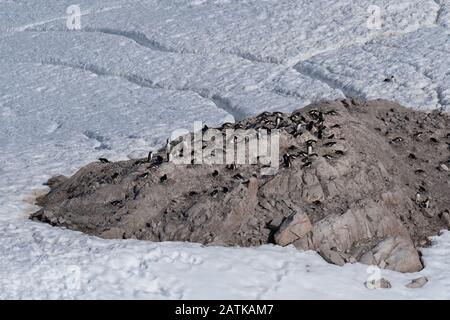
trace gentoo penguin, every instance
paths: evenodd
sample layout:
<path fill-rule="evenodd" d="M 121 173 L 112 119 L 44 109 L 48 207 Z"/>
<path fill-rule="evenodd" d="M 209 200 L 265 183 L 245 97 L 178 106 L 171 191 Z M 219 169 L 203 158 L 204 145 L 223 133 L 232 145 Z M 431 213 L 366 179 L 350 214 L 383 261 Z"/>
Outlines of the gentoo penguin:
<path fill-rule="evenodd" d="M 291 167 L 291 163 L 289 154 L 285 154 L 284 156 L 283 154 L 283 163 L 284 167 L 288 168 Z"/>
<path fill-rule="evenodd" d="M 98 160 L 102 163 L 110 163 L 110 161 L 108 159 L 104 158 L 99 158 Z"/>
<path fill-rule="evenodd" d="M 305 163 L 302 167 L 302 168 L 306 168 L 311 167 L 312 163 L 313 162 L 309 161 Z"/>
<path fill-rule="evenodd" d="M 333 141 L 331 142 L 325 143 L 324 146 L 327 147 L 331 147 L 337 144 L 338 143 Z"/>
<path fill-rule="evenodd" d="M 437 139 L 433 137 L 431 137 L 430 140 L 430 142 L 434 143 L 438 143 L 439 142 L 438 139 Z"/>
<path fill-rule="evenodd" d="M 217 196 L 218 192 L 218 190 L 216 189 L 214 190 L 209 194 L 214 198 Z"/>
<path fill-rule="evenodd" d="M 276 128 L 278 128 L 281 122 L 281 118 L 277 116 L 276 121 Z"/>
<path fill-rule="evenodd" d="M 147 172 L 145 173 L 144 173 L 140 175 L 139 174 L 139 178 L 144 178 L 148 177 L 149 173 Z"/>
<path fill-rule="evenodd" d="M 421 201 L 421 194 L 420 193 L 416 193 L 416 200 L 415 198 L 416 203 L 420 203 Z"/>
<path fill-rule="evenodd" d="M 389 83 L 394 82 L 395 80 L 395 78 L 392 74 L 391 76 L 384 79 L 384 82 Z"/>
<path fill-rule="evenodd" d="M 331 115 L 334 116 L 339 114 L 335 111 L 335 110 L 331 110 L 324 113 L 327 115 Z"/>
<path fill-rule="evenodd" d="M 397 137 L 393 139 L 392 142 L 402 142 L 405 140 L 401 137 Z"/>

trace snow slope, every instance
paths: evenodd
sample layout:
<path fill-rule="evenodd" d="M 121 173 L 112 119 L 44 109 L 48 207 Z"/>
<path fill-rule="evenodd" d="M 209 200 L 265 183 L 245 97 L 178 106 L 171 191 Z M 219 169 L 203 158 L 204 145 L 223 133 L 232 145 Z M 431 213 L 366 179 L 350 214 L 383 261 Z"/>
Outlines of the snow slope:
<path fill-rule="evenodd" d="M 424 250 L 426 268 L 420 273 L 431 280 L 423 289 L 411 290 L 402 285 L 420 275 L 382 272 L 393 283 L 391 290 L 369 290 L 362 285 L 370 276 L 366 266 L 358 264 L 339 267 L 328 265 L 315 253 L 271 246 L 256 248 L 221 248 L 179 243 L 153 243 L 133 241 L 107 241 L 29 221 L 26 216 L 36 208 L 31 204 L 35 195 L 45 191 L 44 182 L 53 175 L 73 173 L 83 165 L 100 157 L 116 160 L 139 157 L 162 144 L 173 130 L 191 129 L 195 120 L 215 125 L 267 110 L 291 111 L 317 100 L 353 96 L 393 99 L 407 106 L 426 110 L 439 109 L 450 110 L 450 37 L 450 0 L 333 1 L 323 0 L 201 0 L 77 1 L 81 10 L 81 30 L 68 31 L 66 10 L 72 3 L 66 0 L 0 1 L 0 215 L 0 298 L 372 298 L 450 298 L 450 232 L 436 238 L 434 247 Z M 381 8 L 382 29 L 369 29 L 367 24 L 371 4 Z M 395 75 L 395 82 L 385 83 L 383 79 Z"/>

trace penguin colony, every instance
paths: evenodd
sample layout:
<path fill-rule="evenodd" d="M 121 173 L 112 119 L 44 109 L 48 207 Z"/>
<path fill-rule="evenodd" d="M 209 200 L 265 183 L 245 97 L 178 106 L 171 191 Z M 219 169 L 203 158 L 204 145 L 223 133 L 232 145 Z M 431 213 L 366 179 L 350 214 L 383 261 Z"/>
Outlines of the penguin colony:
<path fill-rule="evenodd" d="M 106 238 L 131 238 L 155 241 L 191 241 L 205 244 L 251 246 L 272 243 L 283 245 L 292 243 L 298 248 L 316 250 L 333 263 L 341 261 L 368 261 L 366 255 L 388 238 L 401 239 L 407 256 L 419 255 L 417 249 L 430 243 L 427 238 L 450 226 L 450 120 L 448 114 L 437 112 L 424 113 L 413 111 L 387 101 L 363 101 L 355 99 L 316 103 L 292 113 L 268 112 L 243 120 L 236 124 L 225 123 L 218 130 L 236 129 L 251 130 L 259 140 L 262 130 L 280 130 L 279 169 L 275 175 L 263 175 L 261 170 L 263 163 L 210 165 L 193 162 L 182 165 L 173 163 L 173 158 L 183 153 L 186 142 L 182 139 L 168 139 L 164 148 L 150 152 L 145 159 L 113 162 L 103 158 L 83 168 L 70 178 L 57 177 L 48 182 L 51 191 L 36 201 L 43 208 L 32 215 L 33 219 Z M 214 150 L 214 141 L 203 141 L 201 149 Z M 417 263 L 411 268 L 402 268 L 390 263 L 393 270 L 418 270 Z M 359 222 L 372 231 L 367 236 L 360 229 Z M 283 232 L 291 228 L 297 230 L 287 236 Z M 293 222 L 308 221 L 301 228 Z M 209 128 L 205 126 L 201 132 L 206 133 Z M 355 215 L 359 218 L 350 220 Z"/>

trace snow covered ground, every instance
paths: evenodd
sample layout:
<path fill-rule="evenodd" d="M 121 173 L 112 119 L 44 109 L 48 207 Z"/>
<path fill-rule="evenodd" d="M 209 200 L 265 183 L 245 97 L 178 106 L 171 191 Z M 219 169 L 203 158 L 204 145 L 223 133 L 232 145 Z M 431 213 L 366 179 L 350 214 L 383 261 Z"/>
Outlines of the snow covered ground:
<path fill-rule="evenodd" d="M 69 31 L 67 27 L 69 0 L 0 0 L 0 298 L 307 298 L 450 298 L 450 231 L 434 239 L 434 246 L 424 250 L 426 268 L 418 274 L 382 273 L 393 285 L 392 289 L 369 290 L 363 284 L 371 275 L 371 270 L 360 264 L 338 267 L 327 264 L 315 253 L 271 246 L 256 248 L 221 248 L 179 243 L 155 243 L 132 241 L 107 241 L 29 221 L 26 217 L 37 208 L 32 205 L 34 195 L 46 191 L 42 185 L 51 175 L 73 173 L 83 165 L 102 156 L 114 160 L 138 157 L 159 146 L 173 130 L 192 129 L 194 120 L 213 125 L 269 110 L 291 111 L 317 100 L 353 96 L 391 99 L 410 107 L 426 110 L 441 109 L 450 111 L 450 0 L 314 0 L 94 0 L 78 0 L 81 30 Z M 406 289 L 403 284 L 422 275 L 428 276 L 430 282 L 422 289 Z M 389 76 L 395 76 L 394 82 L 383 82 Z M 373 28 L 380 21 L 381 29 Z"/>

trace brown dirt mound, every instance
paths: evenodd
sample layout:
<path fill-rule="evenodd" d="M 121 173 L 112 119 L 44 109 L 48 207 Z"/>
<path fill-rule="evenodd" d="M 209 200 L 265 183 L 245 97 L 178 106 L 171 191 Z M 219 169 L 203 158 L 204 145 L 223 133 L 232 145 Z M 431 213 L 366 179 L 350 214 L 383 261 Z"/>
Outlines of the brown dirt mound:
<path fill-rule="evenodd" d="M 244 120 L 237 124 L 224 124 L 220 132 L 230 129 L 279 131 L 279 171 L 274 175 L 264 175 L 261 170 L 266 167 L 258 160 L 256 164 L 214 165 L 190 163 L 181 165 L 167 160 L 166 149 L 161 149 L 150 161 L 146 159 L 111 163 L 105 161 L 89 164 L 70 178 L 56 177 L 49 181 L 51 192 L 37 200 L 42 208 L 31 218 L 105 238 L 131 238 L 156 241 L 188 241 L 208 244 L 250 246 L 273 243 L 284 246 L 292 244 L 298 248 L 317 250 L 327 261 L 337 264 L 357 261 L 404 272 L 413 272 L 422 269 L 418 247 L 427 245 L 427 238 L 448 227 L 450 222 L 450 120 L 448 115 L 437 112 L 427 114 L 410 110 L 393 103 L 380 100 L 368 102 L 351 99 L 314 104 L 290 114 L 266 113 Z M 204 153 L 223 148 L 223 141 L 202 138 L 202 148 Z M 184 150 L 181 138 L 171 143 L 171 153 L 177 155 Z M 247 139 L 236 133 L 236 140 Z"/>

